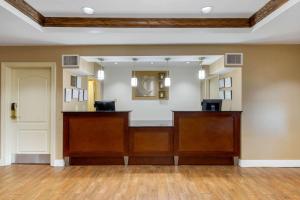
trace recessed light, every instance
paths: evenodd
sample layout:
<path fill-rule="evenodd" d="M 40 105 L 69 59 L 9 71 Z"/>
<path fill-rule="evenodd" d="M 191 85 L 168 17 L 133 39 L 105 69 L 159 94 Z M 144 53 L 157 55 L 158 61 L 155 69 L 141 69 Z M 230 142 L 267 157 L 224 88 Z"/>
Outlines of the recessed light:
<path fill-rule="evenodd" d="M 154 63 L 155 62 L 151 62 L 152 66 Z"/>
<path fill-rule="evenodd" d="M 85 14 L 90 15 L 94 14 L 94 9 L 89 7 L 83 7 L 82 9 Z"/>
<path fill-rule="evenodd" d="M 189 60 L 188 62 L 187 60 L 186 64 L 190 64 Z"/>
<path fill-rule="evenodd" d="M 98 34 L 103 32 L 99 30 L 98 30 L 90 30 L 89 33 L 94 34 Z"/>
<path fill-rule="evenodd" d="M 213 8 L 210 6 L 206 6 L 208 7 L 204 7 L 201 9 L 203 14 L 207 14 L 211 13 L 211 12 Z"/>
<path fill-rule="evenodd" d="M 119 63 L 117 62 L 113 63 L 116 65 Z"/>

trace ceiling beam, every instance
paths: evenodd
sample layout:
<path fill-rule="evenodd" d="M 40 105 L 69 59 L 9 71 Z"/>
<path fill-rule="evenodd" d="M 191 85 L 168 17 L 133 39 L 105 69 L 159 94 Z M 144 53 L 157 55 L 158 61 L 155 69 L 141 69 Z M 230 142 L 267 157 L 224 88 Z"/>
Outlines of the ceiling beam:
<path fill-rule="evenodd" d="M 249 20 L 245 18 L 70 18 L 64 17 L 60 18 L 56 17 L 45 17 L 44 27 L 94 27 L 117 28 L 245 28 L 250 27 Z"/>
<path fill-rule="evenodd" d="M 45 18 L 44 16 L 27 3 L 23 0 L 6 0 L 6 2 L 7 2 L 14 7 L 37 23 L 42 26 L 43 26 Z"/>
<path fill-rule="evenodd" d="M 261 21 L 276 10 L 289 1 L 290 0 L 270 0 L 267 4 L 254 14 L 249 18 L 249 22 L 251 26 L 251 27 L 255 25 Z"/>
<path fill-rule="evenodd" d="M 34 21 L 42 26 L 47 27 L 93 27 L 116 28 L 248 28 L 252 27 L 276 10 L 289 0 L 271 0 L 262 8 L 249 18 L 92 18 L 70 17 L 45 17 L 35 9 L 23 0 L 4 0 L 23 13 Z"/>

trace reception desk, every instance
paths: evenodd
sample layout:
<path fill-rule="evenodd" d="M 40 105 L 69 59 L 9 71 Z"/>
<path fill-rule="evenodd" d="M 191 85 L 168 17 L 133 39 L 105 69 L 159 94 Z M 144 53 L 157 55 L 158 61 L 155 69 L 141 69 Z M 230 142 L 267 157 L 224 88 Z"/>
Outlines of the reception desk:
<path fill-rule="evenodd" d="M 163 165 L 198 164 L 220 164 L 224 165 L 233 164 L 233 157 L 240 157 L 240 120 L 241 112 L 213 112 L 191 111 L 173 111 L 173 121 L 129 121 L 129 115 L 130 111 L 123 111 L 121 112 L 63 112 L 64 124 L 64 140 L 63 145 L 64 153 L 64 157 L 68 158 L 70 165 L 101 164 L 159 164 Z"/>
<path fill-rule="evenodd" d="M 122 164 L 127 161 L 129 143 L 129 128 L 128 124 L 129 120 L 129 111 L 124 111 L 120 112 L 63 112 L 63 153 L 64 157 L 69 157 L 69 165 L 98 164 Z"/>

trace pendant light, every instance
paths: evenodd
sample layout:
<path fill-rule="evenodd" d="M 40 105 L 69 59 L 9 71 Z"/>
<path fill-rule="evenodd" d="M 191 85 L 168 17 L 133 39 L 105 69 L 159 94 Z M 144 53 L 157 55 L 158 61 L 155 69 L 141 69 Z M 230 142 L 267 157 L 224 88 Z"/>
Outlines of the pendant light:
<path fill-rule="evenodd" d="M 171 85 L 171 79 L 169 75 L 169 71 L 167 71 L 166 78 L 165 76 L 164 83 L 165 87 L 170 87 Z M 165 61 L 166 59 L 168 70 L 169 68 L 169 62 L 170 58 L 165 58 Z"/>
<path fill-rule="evenodd" d="M 198 72 L 198 76 L 199 80 L 204 80 L 206 77 L 206 73 L 204 69 L 203 68 L 203 62 L 205 58 L 204 57 L 200 57 L 199 59 L 200 63 L 200 70 Z"/>
<path fill-rule="evenodd" d="M 97 72 L 97 79 L 100 80 L 104 80 L 105 76 L 104 70 L 102 65 L 100 62 L 100 68 Z M 103 58 L 99 58 L 99 61 L 103 62 L 105 60 Z"/>
<path fill-rule="evenodd" d="M 137 87 L 138 84 L 138 80 L 135 74 L 134 67 L 135 69 L 135 64 L 138 59 L 136 58 L 131 59 L 134 61 L 132 74 L 131 81 L 131 86 L 133 87 Z"/>

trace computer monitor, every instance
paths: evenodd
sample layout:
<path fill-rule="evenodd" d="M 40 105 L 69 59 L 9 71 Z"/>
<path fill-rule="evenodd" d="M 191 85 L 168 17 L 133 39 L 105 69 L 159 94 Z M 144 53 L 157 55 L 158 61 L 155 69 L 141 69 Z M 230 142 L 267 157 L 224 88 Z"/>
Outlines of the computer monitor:
<path fill-rule="evenodd" d="M 222 100 L 218 99 L 204 99 L 201 104 L 202 108 L 203 111 L 207 111 L 220 112 L 222 108 Z"/>
<path fill-rule="evenodd" d="M 115 101 L 95 101 L 94 107 L 96 108 L 96 111 L 115 111 Z"/>

